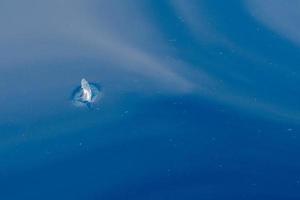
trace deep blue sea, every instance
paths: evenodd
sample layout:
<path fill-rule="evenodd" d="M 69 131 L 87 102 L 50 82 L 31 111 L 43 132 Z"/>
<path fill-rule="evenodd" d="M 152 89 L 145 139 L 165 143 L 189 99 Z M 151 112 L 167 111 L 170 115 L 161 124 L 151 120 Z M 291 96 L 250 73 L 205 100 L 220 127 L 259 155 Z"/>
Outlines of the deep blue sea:
<path fill-rule="evenodd" d="M 90 0 L 0 0 L 0 189 L 0 200 L 195 200 L 300 200 L 300 8 L 300 0 L 227 0 Z M 73 102 L 83 77 L 99 90 L 97 101 L 79 105 Z"/>

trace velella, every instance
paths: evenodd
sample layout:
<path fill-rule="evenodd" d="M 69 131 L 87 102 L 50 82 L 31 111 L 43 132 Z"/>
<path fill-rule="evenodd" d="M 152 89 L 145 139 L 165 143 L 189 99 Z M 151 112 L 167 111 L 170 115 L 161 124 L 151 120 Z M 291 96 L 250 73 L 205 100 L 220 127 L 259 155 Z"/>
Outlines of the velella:
<path fill-rule="evenodd" d="M 85 78 L 81 79 L 81 85 L 76 87 L 72 93 L 72 104 L 78 107 L 88 107 L 90 108 L 94 106 L 95 105 L 97 105 L 102 96 L 101 86 L 95 83 L 89 83 Z"/>

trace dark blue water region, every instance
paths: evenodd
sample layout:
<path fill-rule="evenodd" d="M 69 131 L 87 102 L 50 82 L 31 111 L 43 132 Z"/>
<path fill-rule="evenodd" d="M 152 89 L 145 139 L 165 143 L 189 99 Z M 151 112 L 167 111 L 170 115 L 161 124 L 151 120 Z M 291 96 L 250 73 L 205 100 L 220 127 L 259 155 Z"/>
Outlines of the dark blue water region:
<path fill-rule="evenodd" d="M 28 161 L 38 159 L 38 163 L 48 161 L 44 164 L 33 166 L 31 161 L 30 167 L 21 166 L 15 171 L 10 172 L 11 168 L 1 169 L 0 179 L 1 199 L 146 199 L 214 199 L 282 199 L 295 200 L 300 198 L 300 162 L 297 158 L 300 152 L 299 146 L 300 138 L 298 134 L 299 126 L 285 122 L 277 122 L 261 119 L 235 111 L 228 107 L 191 96 L 174 97 L 164 96 L 148 99 L 132 95 L 122 106 L 128 111 L 127 115 L 117 122 L 100 125 L 96 123 L 77 131 L 72 130 L 72 137 L 61 137 L 41 142 L 20 149 L 25 157 L 19 157 L 20 166 Z M 34 148 L 43 151 L 42 145 L 53 151 L 43 157 L 39 157 L 39 152 L 34 152 Z M 87 115 L 103 115 L 98 111 L 82 112 L 81 120 L 86 123 Z M 73 148 L 77 150 L 60 158 L 57 154 L 64 153 Z"/>

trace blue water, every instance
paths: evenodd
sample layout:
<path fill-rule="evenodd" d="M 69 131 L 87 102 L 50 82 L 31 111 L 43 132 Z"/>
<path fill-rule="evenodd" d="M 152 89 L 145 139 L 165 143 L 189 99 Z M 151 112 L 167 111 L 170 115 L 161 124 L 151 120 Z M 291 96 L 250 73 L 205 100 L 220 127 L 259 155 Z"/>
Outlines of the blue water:
<path fill-rule="evenodd" d="M 296 200 L 300 199 L 300 31 L 300 1 L 268 0 L 216 1 L 202 0 L 156 0 L 152 1 L 126 0 L 97 1 L 91 0 L 65 0 L 37 1 L 1 0 L 0 8 L 0 200 L 28 199 L 123 200 L 161 200 L 202 199 L 217 200 L 221 199 L 252 200 Z M 92 106 L 74 106 L 74 91 L 79 89 L 82 77 L 101 88 L 101 98 Z"/>

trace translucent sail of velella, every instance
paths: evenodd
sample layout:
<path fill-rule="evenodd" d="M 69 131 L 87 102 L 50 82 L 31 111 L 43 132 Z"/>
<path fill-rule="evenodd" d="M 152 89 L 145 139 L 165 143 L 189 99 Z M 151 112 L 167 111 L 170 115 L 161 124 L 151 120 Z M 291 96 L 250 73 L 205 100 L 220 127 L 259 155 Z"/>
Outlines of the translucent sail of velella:
<path fill-rule="evenodd" d="M 92 91 L 88 82 L 84 79 L 81 80 L 82 96 L 82 100 L 84 101 L 91 102 L 92 100 Z"/>

